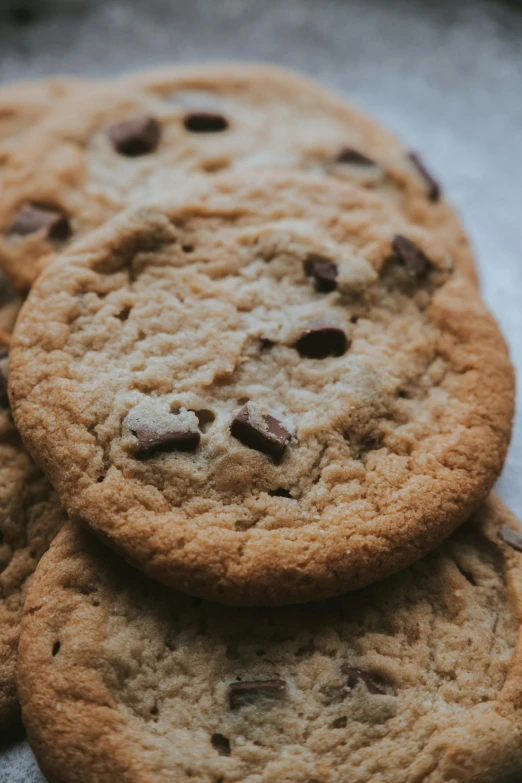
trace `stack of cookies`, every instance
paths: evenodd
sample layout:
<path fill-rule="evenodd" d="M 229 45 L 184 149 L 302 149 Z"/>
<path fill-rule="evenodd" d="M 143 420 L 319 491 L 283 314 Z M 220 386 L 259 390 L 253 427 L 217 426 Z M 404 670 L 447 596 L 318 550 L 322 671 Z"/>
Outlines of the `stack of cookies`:
<path fill-rule="evenodd" d="M 471 249 L 457 218 L 423 161 L 382 128 L 314 82 L 276 67 L 238 64 L 182 67 L 101 83 L 62 80 L 6 90 L 0 95 L 2 183 L 0 199 L 0 263 L 24 303 L 11 336 L 16 302 L 1 311 L 0 462 L 0 724 L 5 727 L 21 713 L 36 757 L 50 783 L 499 783 L 514 779 L 522 769 L 522 645 L 517 637 L 522 610 L 522 538 L 512 514 L 490 492 L 502 468 L 512 428 L 514 379 L 505 341 L 480 298 Z"/>

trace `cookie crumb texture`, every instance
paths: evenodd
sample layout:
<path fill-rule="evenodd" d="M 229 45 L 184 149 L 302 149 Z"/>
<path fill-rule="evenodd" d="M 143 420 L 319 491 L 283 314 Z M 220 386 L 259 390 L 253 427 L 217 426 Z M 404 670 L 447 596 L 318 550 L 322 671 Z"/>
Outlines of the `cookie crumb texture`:
<path fill-rule="evenodd" d="M 381 201 L 351 186 L 304 175 L 224 175 L 181 205 L 144 207 L 121 216 L 59 261 L 38 281 L 17 325 L 12 351 L 11 396 L 15 418 L 30 450 L 50 477 L 68 511 L 81 517 L 146 572 L 171 586 L 223 602 L 273 604 L 317 599 L 359 587 L 409 564 L 449 534 L 487 494 L 501 469 L 509 437 L 513 403 L 513 377 L 503 339 L 469 282 L 452 271 L 451 259 L 424 231 L 411 227 Z M 317 267 L 308 263 L 319 256 L 338 268 L 334 291 L 317 290 Z"/>
<path fill-rule="evenodd" d="M 518 523 L 494 498 L 434 553 L 384 582 L 328 602 L 282 608 L 229 608 L 174 593 L 137 574 L 87 532 L 67 525 L 41 563 L 29 594 L 20 647 L 19 683 L 25 725 L 42 770 L 52 783 L 122 781 L 126 783 L 168 783 L 195 780 L 199 783 L 414 783 L 496 783 L 522 769 L 520 704 L 522 697 L 521 652 L 517 636 L 521 615 L 522 555 L 501 541 L 499 527 Z"/>
<path fill-rule="evenodd" d="M 15 676 L 17 652 L 22 614 L 28 583 L 40 558 L 45 551 L 65 520 L 66 515 L 48 481 L 28 455 L 13 424 L 8 406 L 7 385 L 8 351 L 0 346 L 0 730 L 6 729 L 19 718 L 19 706 L 16 691 Z"/>
<path fill-rule="evenodd" d="M 25 294 L 43 268 L 74 241 L 100 225 L 123 208 L 154 193 L 185 189 L 191 180 L 212 176 L 227 169 L 296 169 L 357 183 L 392 202 L 413 222 L 436 233 L 471 280 L 477 278 L 470 246 L 454 211 L 441 196 L 440 188 L 417 155 L 409 153 L 395 136 L 316 82 L 281 68 L 252 64 L 209 64 L 142 73 L 130 79 L 72 85 L 66 98 L 27 135 L 23 145 L 13 146 L 3 161 L 4 186 L 0 195 L 0 263 L 20 291 Z M 54 222 L 35 221 L 35 211 L 55 214 Z"/>

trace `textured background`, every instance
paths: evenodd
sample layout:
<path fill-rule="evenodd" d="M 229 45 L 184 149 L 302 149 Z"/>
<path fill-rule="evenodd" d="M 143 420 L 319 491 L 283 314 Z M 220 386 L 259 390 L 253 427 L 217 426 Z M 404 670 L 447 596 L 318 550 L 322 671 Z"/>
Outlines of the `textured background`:
<path fill-rule="evenodd" d="M 0 0 L 0 82 L 62 72 L 109 77 L 129 69 L 168 62 L 216 58 L 270 60 L 299 68 L 343 92 L 406 138 L 411 146 L 419 150 L 445 185 L 446 192 L 459 209 L 478 253 L 484 296 L 497 316 L 509 342 L 519 378 L 522 374 L 522 25 L 522 4 L 497 0 L 183 0 Z M 0 783 L 44 783 L 21 733 L 0 740 Z M 518 416 L 506 469 L 497 490 L 517 514 L 522 515 L 522 415 Z"/>

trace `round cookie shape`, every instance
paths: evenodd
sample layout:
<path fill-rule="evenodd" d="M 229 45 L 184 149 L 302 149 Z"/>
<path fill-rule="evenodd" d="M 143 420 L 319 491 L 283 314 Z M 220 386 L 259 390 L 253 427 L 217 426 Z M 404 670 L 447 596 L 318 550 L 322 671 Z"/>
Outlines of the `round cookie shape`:
<path fill-rule="evenodd" d="M 12 421 L 7 398 L 8 348 L 0 333 L 0 730 L 5 730 L 19 718 L 19 705 L 16 690 L 16 662 L 22 612 L 29 582 L 38 561 L 66 519 L 66 514 L 55 493 L 45 477 L 30 458 Z M 0 311 L 0 322 L 10 320 L 12 307 L 5 305 Z"/>
<path fill-rule="evenodd" d="M 348 180 L 379 193 L 397 206 L 409 220 L 436 233 L 460 266 L 473 279 L 477 279 L 472 254 L 458 218 L 442 197 L 440 188 L 417 154 L 411 153 L 389 132 L 316 82 L 280 68 L 253 64 L 210 64 L 143 73 L 125 80 L 82 85 L 30 134 L 22 149 L 13 149 L 5 163 L 5 185 L 0 198 L 0 263 L 20 291 L 25 294 L 42 269 L 72 241 L 85 235 L 122 209 L 152 193 L 185 189 L 188 181 L 228 169 L 296 169 Z"/>
<path fill-rule="evenodd" d="M 327 602 L 280 608 L 230 608 L 171 592 L 138 574 L 82 527 L 67 524 L 40 563 L 28 596 L 20 644 L 19 685 L 24 721 L 32 746 L 43 771 L 51 783 L 119 781 L 130 783 L 286 781 L 290 783 L 365 783 L 373 779 L 383 783 L 486 783 L 513 780 L 522 768 L 521 730 L 522 660 L 519 626 L 522 619 L 522 554 L 505 539 L 522 542 L 519 525 L 498 499 L 493 498 L 431 555 L 381 583 Z"/>
<path fill-rule="evenodd" d="M 28 448 L 49 476 L 69 513 L 83 518 L 126 557 L 158 580 L 196 595 L 237 604 L 276 604 L 319 599 L 360 587 L 410 564 L 448 535 L 489 492 L 503 465 L 513 414 L 513 373 L 503 339 L 471 283 L 453 270 L 451 259 L 434 239 L 410 225 L 381 200 L 353 186 L 314 176 L 245 174 L 219 176 L 178 203 L 144 206 L 119 216 L 85 240 L 42 275 L 23 310 L 14 335 L 10 376 L 13 413 Z M 327 264 L 335 266 L 335 290 L 323 291 Z"/>

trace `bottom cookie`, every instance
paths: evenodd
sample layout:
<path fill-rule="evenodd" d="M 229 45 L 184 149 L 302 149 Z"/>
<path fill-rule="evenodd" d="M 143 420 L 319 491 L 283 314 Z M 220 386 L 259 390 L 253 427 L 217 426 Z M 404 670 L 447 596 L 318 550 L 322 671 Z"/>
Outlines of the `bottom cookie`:
<path fill-rule="evenodd" d="M 66 519 L 66 514 L 48 481 L 30 458 L 12 421 L 8 405 L 7 392 L 7 374 L 9 333 L 15 320 L 18 304 L 14 302 L 9 302 L 0 307 L 0 732 L 19 719 L 19 707 L 16 692 L 15 674 L 19 632 L 27 585 L 37 563 Z"/>
<path fill-rule="evenodd" d="M 498 783 L 522 768 L 522 646 L 517 634 L 522 612 L 522 541 L 516 521 L 498 499 L 493 498 L 439 549 L 405 571 L 369 588 L 326 602 L 280 608 L 230 608 L 181 595 L 153 583 L 133 570 L 81 528 L 68 523 L 41 562 L 29 590 L 20 642 L 19 687 L 24 719 L 35 754 L 51 783 L 183 783 L 369 783 Z"/>

